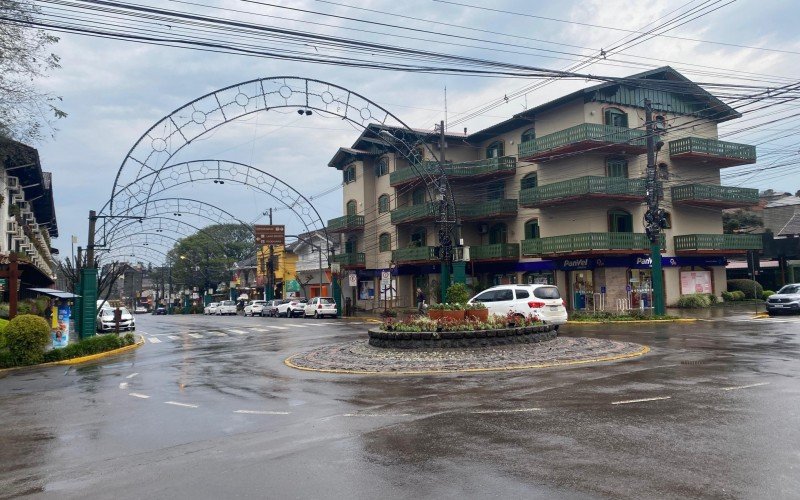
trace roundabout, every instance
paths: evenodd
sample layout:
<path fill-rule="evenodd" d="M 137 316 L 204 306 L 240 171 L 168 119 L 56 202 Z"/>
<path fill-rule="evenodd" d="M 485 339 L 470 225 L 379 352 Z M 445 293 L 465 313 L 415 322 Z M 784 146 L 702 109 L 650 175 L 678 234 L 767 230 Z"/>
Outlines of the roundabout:
<path fill-rule="evenodd" d="M 551 340 L 526 342 L 482 347 L 438 348 L 392 348 L 374 347 L 365 339 L 347 343 L 325 346 L 289 357 L 283 362 L 288 366 L 300 370 L 344 374 L 400 374 L 405 375 L 522 370 L 607 362 L 641 357 L 650 351 L 649 347 L 640 344 L 593 338 L 556 337 Z"/>

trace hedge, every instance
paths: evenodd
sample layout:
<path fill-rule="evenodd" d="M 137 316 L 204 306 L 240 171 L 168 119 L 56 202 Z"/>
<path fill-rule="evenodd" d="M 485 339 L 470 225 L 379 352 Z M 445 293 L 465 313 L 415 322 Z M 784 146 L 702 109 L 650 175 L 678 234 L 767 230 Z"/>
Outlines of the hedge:
<path fill-rule="evenodd" d="M 771 290 L 764 290 L 762 293 L 761 297 L 763 300 L 767 300 L 769 297 L 770 296 L 775 294 L 777 292 L 775 292 Z"/>
<path fill-rule="evenodd" d="M 755 281 L 748 279 L 735 279 L 727 281 L 727 289 L 731 292 L 740 291 L 744 293 L 745 298 L 750 299 L 761 299 L 763 292 L 763 287 Z"/>
<path fill-rule="evenodd" d="M 54 349 L 45 353 L 44 358 L 46 362 L 58 361 L 95 354 L 112 350 L 131 345 L 135 343 L 135 338 L 133 334 L 128 333 L 122 337 L 113 334 L 97 335 L 59 349 Z"/>
<path fill-rule="evenodd" d="M 9 322 L 4 331 L 4 342 L 8 350 L 10 362 L 16 365 L 28 365 L 42 362 L 45 348 L 50 341 L 50 327 L 44 319 L 34 315 L 27 314 L 17 316 Z"/>
<path fill-rule="evenodd" d="M 677 307 L 682 308 L 706 308 L 711 305 L 711 301 L 707 294 L 698 293 L 696 294 L 690 294 L 681 296 L 677 303 Z"/>

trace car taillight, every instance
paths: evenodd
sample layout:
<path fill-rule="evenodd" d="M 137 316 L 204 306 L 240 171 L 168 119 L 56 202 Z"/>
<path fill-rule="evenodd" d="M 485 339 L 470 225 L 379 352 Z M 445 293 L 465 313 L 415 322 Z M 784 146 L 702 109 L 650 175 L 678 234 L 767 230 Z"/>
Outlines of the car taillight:
<path fill-rule="evenodd" d="M 535 301 L 530 301 L 529 303 L 528 301 L 528 306 L 533 309 L 546 307 L 544 306 L 547 305 L 543 302 Z"/>
<path fill-rule="evenodd" d="M 318 304 L 318 309 L 322 309 L 322 304 Z"/>
<path fill-rule="evenodd" d="M 565 299 L 562 298 L 562 306 L 565 307 L 566 307 L 566 304 Z"/>

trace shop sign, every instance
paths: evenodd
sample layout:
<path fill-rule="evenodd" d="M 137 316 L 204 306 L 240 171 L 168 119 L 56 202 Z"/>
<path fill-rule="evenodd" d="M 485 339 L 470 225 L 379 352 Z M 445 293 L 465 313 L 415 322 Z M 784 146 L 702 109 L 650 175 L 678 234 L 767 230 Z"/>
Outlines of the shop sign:
<path fill-rule="evenodd" d="M 685 271 L 680 273 L 681 292 L 682 294 L 705 293 L 712 293 L 711 280 L 711 273 L 708 271 Z"/>
<path fill-rule="evenodd" d="M 558 269 L 565 270 L 578 270 L 591 269 L 595 267 L 595 260 L 586 258 L 578 258 L 576 259 L 567 259 L 556 261 L 556 265 Z"/>
<path fill-rule="evenodd" d="M 356 287 L 358 284 L 358 275 L 355 273 L 349 273 L 348 276 L 348 285 L 351 287 Z"/>

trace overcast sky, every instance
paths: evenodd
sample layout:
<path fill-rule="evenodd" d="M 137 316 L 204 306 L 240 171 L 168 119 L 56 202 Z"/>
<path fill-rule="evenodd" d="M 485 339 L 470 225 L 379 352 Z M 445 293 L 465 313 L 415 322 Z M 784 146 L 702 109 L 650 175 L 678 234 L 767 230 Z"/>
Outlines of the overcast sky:
<path fill-rule="evenodd" d="M 70 250 L 70 235 L 77 235 L 82 246 L 86 240 L 88 210 L 101 208 L 108 200 L 116 172 L 131 146 L 154 123 L 182 105 L 210 91 L 253 78 L 292 75 L 324 80 L 351 89 L 382 105 L 414 127 L 429 129 L 444 116 L 445 85 L 449 122 L 479 105 L 536 82 L 517 79 L 429 75 L 336 67 L 221 54 L 64 34 L 54 51 L 62 57 L 62 67 L 39 85 L 63 98 L 63 107 L 70 115 L 59 123 L 55 139 L 38 145 L 44 169 L 52 171 L 60 235 L 55 244 L 66 256 Z M 222 7 L 217 10 L 175 1 L 152 1 L 150 5 L 351 38 L 563 70 L 580 57 L 532 50 L 542 48 L 588 56 L 610 47 L 627 34 L 620 29 L 637 30 L 679 8 L 710 6 L 715 2 L 621 0 L 460 2 L 491 6 L 505 14 L 429 0 L 388 1 L 340 0 L 336 2 L 398 15 L 385 15 L 319 1 L 276 1 L 279 5 L 505 43 L 500 45 L 454 38 L 438 38 L 421 33 L 276 8 L 250 2 L 198 0 L 194 3 Z M 595 74 L 628 75 L 668 63 L 694 80 L 762 85 L 800 79 L 799 5 L 793 1 L 724 1 L 714 4 L 720 8 L 667 33 L 679 38 L 656 37 L 581 71 Z M 283 179 L 308 196 L 327 191 L 341 182 L 341 173 L 326 166 L 338 146 L 350 146 L 360 132 L 342 120 L 269 111 L 226 126 L 181 153 L 181 160 L 212 158 L 237 161 L 257 166 Z M 175 195 L 206 199 L 250 223 L 278 202 L 252 190 L 228 183 L 223 186 L 212 183 L 174 191 Z M 786 120 L 723 138 L 758 145 L 759 167 L 795 157 L 798 146 L 792 131 L 798 121 Z M 476 130 L 593 82 L 560 80 L 452 128 Z M 800 190 L 800 176 L 794 167 L 730 176 L 729 184 L 792 191 Z M 341 215 L 342 197 L 340 188 L 313 201 L 323 220 Z M 274 222 L 288 224 L 287 233 L 299 231 L 298 222 L 278 211 Z M 758 123 L 756 119 L 745 124 L 730 123 L 721 128 L 722 133 Z M 377 30 L 387 35 L 366 34 L 349 28 Z M 326 28 L 289 19 L 331 24 Z M 767 51 L 737 46 L 763 47 L 782 51 Z M 400 34 L 438 42 L 390 36 Z M 503 33 L 510 36 L 479 32 L 474 29 Z M 754 80 L 742 81 L 743 71 Z M 566 22 L 529 17 L 552 17 Z M 279 16 L 281 21 L 256 14 Z M 418 17 L 421 21 L 396 16 Z"/>

